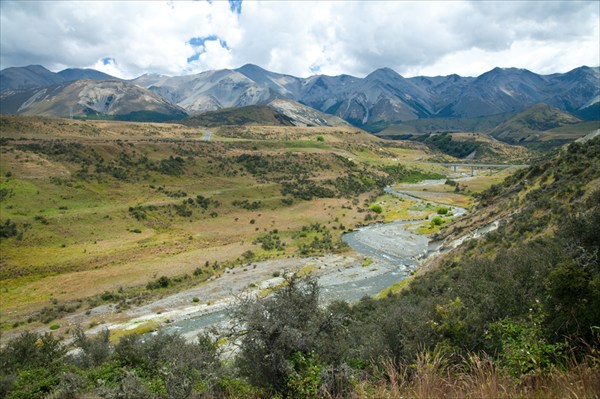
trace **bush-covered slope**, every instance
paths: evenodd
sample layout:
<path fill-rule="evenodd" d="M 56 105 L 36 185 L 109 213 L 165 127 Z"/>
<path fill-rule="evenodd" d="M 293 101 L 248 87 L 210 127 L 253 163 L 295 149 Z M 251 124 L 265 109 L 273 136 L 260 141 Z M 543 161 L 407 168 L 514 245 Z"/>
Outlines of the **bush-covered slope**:
<path fill-rule="evenodd" d="M 473 229 L 475 220 L 479 224 L 503 217 L 499 229 L 477 240 L 469 241 L 437 262 L 437 267 L 415 278 L 408 287 L 399 294 L 380 301 L 364 300 L 349 313 L 360 321 L 354 325 L 356 337 L 369 336 L 368 342 L 359 339 L 350 346 L 362 354 L 392 356 L 399 361 L 413 361 L 421 349 L 441 347 L 453 354 L 464 354 L 474 351 L 494 356 L 513 373 L 520 375 L 560 361 L 560 348 L 568 344 L 577 347 L 598 344 L 596 332 L 600 323 L 600 269 L 598 263 L 600 240 L 597 227 L 600 222 L 600 140 L 596 139 L 585 144 L 573 143 L 558 156 L 516 173 L 504 182 L 483 193 L 478 210 L 444 234 L 450 239 Z M 520 353 L 520 349 L 529 350 L 529 354 Z"/>

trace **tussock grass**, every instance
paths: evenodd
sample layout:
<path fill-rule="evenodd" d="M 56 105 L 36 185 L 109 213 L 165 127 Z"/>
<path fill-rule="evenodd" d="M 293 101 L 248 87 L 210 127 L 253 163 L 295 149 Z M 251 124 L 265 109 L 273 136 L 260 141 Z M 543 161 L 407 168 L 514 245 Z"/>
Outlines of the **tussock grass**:
<path fill-rule="evenodd" d="M 363 380 L 358 383 L 353 398 L 387 398 L 394 399 L 407 398 L 422 399 L 445 398 L 492 398 L 496 399 L 529 398 L 597 398 L 600 394 L 600 370 L 598 366 L 600 359 L 597 355 L 590 356 L 583 362 L 571 364 L 567 371 L 555 369 L 547 373 L 533 373 L 518 379 L 512 377 L 489 357 L 485 355 L 469 355 L 459 363 L 450 363 L 439 351 L 420 353 L 413 365 L 399 365 L 388 359 L 384 359 L 374 365 L 382 374 L 381 378 Z"/>

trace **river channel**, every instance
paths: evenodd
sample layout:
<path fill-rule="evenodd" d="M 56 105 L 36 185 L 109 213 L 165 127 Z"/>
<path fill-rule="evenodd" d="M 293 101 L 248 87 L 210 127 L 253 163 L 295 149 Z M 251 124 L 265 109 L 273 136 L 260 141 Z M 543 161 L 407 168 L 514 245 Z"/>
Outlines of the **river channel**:
<path fill-rule="evenodd" d="M 376 223 L 345 234 L 342 239 L 360 255 L 370 260 L 366 263 L 356 261 L 338 268 L 319 268 L 315 274 L 320 285 L 322 302 L 326 303 L 337 300 L 355 302 L 366 296 L 374 296 L 386 288 L 408 276 L 425 256 L 437 249 L 436 243 L 432 243 L 427 236 L 414 233 L 408 229 L 408 225 L 415 224 L 414 220 L 397 220 L 390 223 Z M 225 306 L 211 311 L 201 311 L 190 313 L 184 318 L 173 322 L 162 329 L 168 332 L 176 332 L 190 338 L 207 327 L 227 322 L 228 312 Z M 390 194 L 424 204 L 428 203 L 434 206 L 441 205 L 414 197 L 398 189 L 390 187 L 384 190 Z M 452 207 L 453 217 L 463 215 L 467 210 L 457 207 Z M 414 186 L 416 187 L 432 184 L 439 184 L 439 181 L 426 181 Z"/>

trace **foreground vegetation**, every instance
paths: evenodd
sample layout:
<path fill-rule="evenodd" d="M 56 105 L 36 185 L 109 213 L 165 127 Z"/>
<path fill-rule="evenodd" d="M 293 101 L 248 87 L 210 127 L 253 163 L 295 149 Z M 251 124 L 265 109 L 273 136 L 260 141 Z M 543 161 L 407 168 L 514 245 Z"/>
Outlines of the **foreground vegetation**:
<path fill-rule="evenodd" d="M 597 397 L 600 393 L 600 312 L 600 266 L 598 262 L 600 211 L 600 138 L 584 144 L 572 144 L 560 154 L 523 170 L 481 194 L 479 205 L 470 220 L 483 220 L 491 215 L 505 216 L 498 229 L 477 240 L 472 240 L 426 267 L 396 294 L 392 293 L 378 300 L 367 298 L 352 306 L 340 301 L 322 307 L 319 303 L 319 287 L 313 279 L 288 276 L 284 285 L 272 295 L 258 299 L 249 298 L 232 311 L 233 327 L 190 343 L 175 335 L 127 336 L 111 345 L 108 332 L 89 338 L 79 328 L 72 332 L 75 351 L 66 353 L 67 348 L 53 336 L 26 333 L 8 343 L 0 355 L 2 395 L 10 398 L 43 397 L 196 397 L 421 397 Z M 261 162 L 245 172 L 259 177 Z M 468 226 L 459 224 L 448 233 L 450 237 Z M 277 245 L 273 236 L 260 242 Z M 253 207 L 253 202 L 245 202 L 242 207 Z"/>

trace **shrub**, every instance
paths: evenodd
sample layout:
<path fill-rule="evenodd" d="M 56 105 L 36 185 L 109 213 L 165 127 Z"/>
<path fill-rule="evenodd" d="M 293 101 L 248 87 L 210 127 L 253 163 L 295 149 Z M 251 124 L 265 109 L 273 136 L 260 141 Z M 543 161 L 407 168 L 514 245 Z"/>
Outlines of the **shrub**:
<path fill-rule="evenodd" d="M 318 357 L 314 354 L 305 354 L 300 352 L 296 352 L 290 357 L 289 364 L 292 370 L 286 382 L 287 396 L 294 398 L 319 398 L 320 394 L 319 389 L 322 384 L 322 371 L 323 367 L 319 361 Z"/>
<path fill-rule="evenodd" d="M 431 225 L 434 226 L 439 226 L 443 224 L 443 219 L 441 217 L 437 216 L 431 220 Z"/>
<path fill-rule="evenodd" d="M 174 157 L 172 156 L 167 159 L 162 159 L 159 163 L 158 168 L 157 166 L 157 171 L 163 174 L 174 176 L 181 176 L 184 172 L 184 167 L 185 161 L 180 157 Z"/>
<path fill-rule="evenodd" d="M 256 244 L 261 244 L 261 248 L 266 251 L 273 250 L 282 250 L 285 245 L 281 240 L 280 236 L 274 231 L 270 231 L 272 232 L 267 233 L 256 238 L 253 243 Z M 248 261 L 253 258 L 247 258 Z M 250 254 L 245 253 L 246 255 Z"/>
<path fill-rule="evenodd" d="M 257 201 L 249 202 L 249 201 L 245 199 L 243 200 L 234 200 L 232 203 L 233 206 L 240 207 L 247 210 L 256 210 L 261 208 L 262 207 L 262 203 L 261 201 Z"/>
<path fill-rule="evenodd" d="M 16 338 L 7 343 L 5 347 L 0 350 L 0 369 L 5 371 L 16 370 L 25 368 L 50 367 L 60 361 L 66 352 L 62 344 L 49 333 L 42 335 L 36 333 L 24 332 Z"/>
<path fill-rule="evenodd" d="M 188 217 L 192 216 L 192 210 L 187 208 L 187 202 L 185 201 L 181 204 L 177 204 L 173 205 L 175 209 L 176 214 L 179 216 L 187 218 Z"/>
<path fill-rule="evenodd" d="M 1 202 L 13 196 L 14 196 L 14 192 L 12 189 L 2 187 L 4 188 L 0 188 L 0 202 Z"/>
<path fill-rule="evenodd" d="M 372 211 L 378 214 L 381 214 L 383 210 L 383 209 L 380 204 L 375 204 L 370 207 L 370 208 Z"/>
<path fill-rule="evenodd" d="M 0 238 L 7 238 L 18 235 L 17 225 L 9 219 L 7 219 L 4 223 L 0 223 Z"/>
<path fill-rule="evenodd" d="M 564 345 L 560 343 L 550 344 L 543 336 L 541 326 L 544 317 L 538 304 L 530 312 L 527 322 L 520 322 L 509 319 L 505 319 L 491 324 L 488 338 L 496 340 L 501 348 L 499 355 L 501 363 L 513 376 L 518 377 L 534 371 L 542 371 L 547 370 L 561 358 Z"/>
<path fill-rule="evenodd" d="M 248 262 L 252 261 L 255 257 L 255 253 L 249 249 L 242 254 L 242 258 L 247 262 Z"/>
<path fill-rule="evenodd" d="M 147 289 L 152 290 L 163 288 L 165 288 L 171 285 L 171 281 L 170 277 L 162 276 L 157 279 L 157 280 L 149 282 L 146 287 Z"/>

